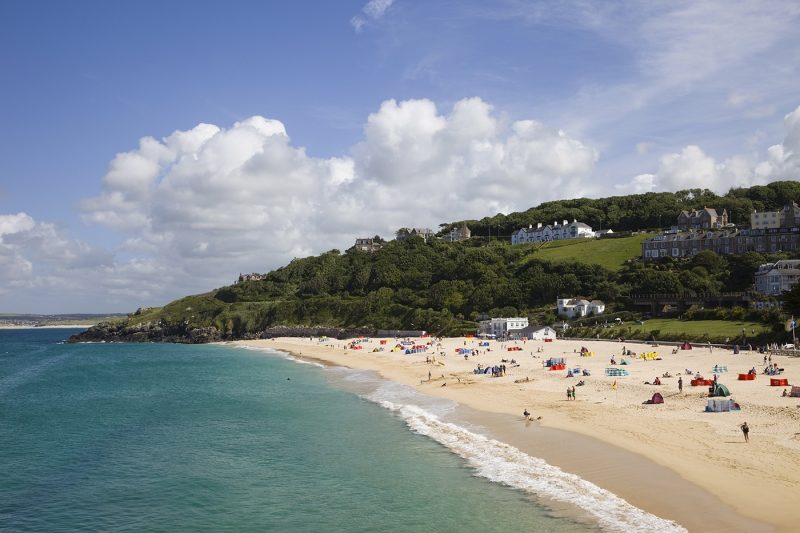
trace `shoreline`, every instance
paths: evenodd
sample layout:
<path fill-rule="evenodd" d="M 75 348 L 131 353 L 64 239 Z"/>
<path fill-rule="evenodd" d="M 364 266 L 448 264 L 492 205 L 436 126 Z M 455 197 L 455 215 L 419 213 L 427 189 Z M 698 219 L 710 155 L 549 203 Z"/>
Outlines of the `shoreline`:
<path fill-rule="evenodd" d="M 0 324 L 0 330 L 5 329 L 88 329 L 97 324 L 65 324 L 43 325 L 27 325 L 5 324 Z"/>
<path fill-rule="evenodd" d="M 671 354 L 672 346 L 651 348 L 664 358 L 660 361 L 636 361 L 630 363 L 631 377 L 621 378 L 618 392 L 609 390 L 613 379 L 598 371 L 608 366 L 607 354 L 619 353 L 623 343 L 604 341 L 569 341 L 516 343 L 522 351 L 506 352 L 501 342 L 491 341 L 491 350 L 466 361 L 452 352 L 459 346 L 477 347 L 477 340 L 445 339 L 433 353 L 440 364 L 426 365 L 425 354 L 403 355 L 399 352 L 370 352 L 379 346 L 376 340 L 362 341 L 363 351 L 346 349 L 347 341 L 288 338 L 271 340 L 237 341 L 229 344 L 274 349 L 333 365 L 376 371 L 382 378 L 408 385 L 425 394 L 447 398 L 485 415 L 503 415 L 505 424 L 489 424 L 489 430 L 517 443 L 526 452 L 524 437 L 516 434 L 514 420 L 521 420 L 521 410 L 527 408 L 541 418 L 541 427 L 592 438 L 603 445 L 635 454 L 680 476 L 670 484 L 679 494 L 693 486 L 730 508 L 721 512 L 704 511 L 701 523 L 679 509 L 685 500 L 665 492 L 649 495 L 649 473 L 629 473 L 628 480 L 611 490 L 635 505 L 660 516 L 707 530 L 717 525 L 721 529 L 792 531 L 800 513 L 792 504 L 791 492 L 800 480 L 800 443 L 795 436 L 800 410 L 794 407 L 800 400 L 765 398 L 763 389 L 755 404 L 738 393 L 735 397 L 744 409 L 739 413 L 699 413 L 697 409 L 705 404 L 705 396 L 686 384 L 683 395 L 634 383 L 639 375 L 652 376 L 666 366 L 683 369 L 685 364 L 728 362 L 732 355 L 718 349 L 711 360 L 705 347 L 687 353 Z M 577 389 L 579 400 L 567 402 L 562 391 L 576 380 L 565 379 L 562 372 L 549 372 L 541 366 L 541 359 L 551 356 L 568 356 L 569 366 L 594 367 L 585 387 Z M 471 374 L 477 363 L 498 364 L 501 358 L 517 358 L 521 364 L 509 369 L 508 376 L 497 378 Z M 737 424 L 746 419 L 758 432 L 758 444 L 743 445 Z M 587 479 L 604 488 L 613 486 L 620 473 L 591 473 L 586 469 Z M 661 391 L 667 399 L 666 405 L 641 406 L 643 392 Z M 574 351 L 586 344 L 599 353 L 593 358 L 578 358 Z M 739 355 L 738 365 L 750 367 L 756 353 Z M 771 435 L 764 430 L 778 423 L 788 427 L 786 418 L 795 424 Z M 556 457 L 553 463 L 567 471 L 576 470 Z M 795 359 L 788 370 L 796 377 L 800 361 Z M 733 509 L 742 520 L 726 519 Z M 782 402 L 791 408 L 776 409 L 770 405 Z M 717 516 L 713 526 L 709 526 L 709 513 Z M 530 382 L 514 383 L 528 376 Z M 673 505 L 664 505 L 665 500 L 674 500 Z M 669 406 L 677 403 L 674 413 Z"/>

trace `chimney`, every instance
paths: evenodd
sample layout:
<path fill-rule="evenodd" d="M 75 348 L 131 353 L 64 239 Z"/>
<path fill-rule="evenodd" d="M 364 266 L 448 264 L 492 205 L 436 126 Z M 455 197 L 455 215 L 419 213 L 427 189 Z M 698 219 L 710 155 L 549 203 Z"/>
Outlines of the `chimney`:
<path fill-rule="evenodd" d="M 552 225 L 557 226 L 558 225 L 557 221 L 554 221 L 554 224 Z"/>
<path fill-rule="evenodd" d="M 542 227 L 542 223 L 537 223 L 537 229 L 541 228 Z"/>
<path fill-rule="evenodd" d="M 529 229 L 532 229 L 532 224 L 529 224 Z"/>
<path fill-rule="evenodd" d="M 568 222 L 565 218 L 563 221 L 563 225 L 565 226 L 568 225 Z"/>

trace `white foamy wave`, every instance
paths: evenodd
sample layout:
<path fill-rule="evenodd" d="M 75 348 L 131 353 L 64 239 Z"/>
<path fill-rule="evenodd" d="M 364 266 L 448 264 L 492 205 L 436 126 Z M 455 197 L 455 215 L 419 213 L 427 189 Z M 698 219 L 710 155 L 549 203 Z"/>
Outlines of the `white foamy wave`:
<path fill-rule="evenodd" d="M 371 401 L 383 405 L 385 401 L 395 405 L 413 405 L 424 410 L 428 413 L 438 417 L 445 417 L 455 411 L 458 405 L 457 403 L 451 400 L 426 395 L 421 393 L 412 387 L 392 381 L 380 380 L 377 384 L 376 389 L 364 397 Z"/>
<path fill-rule="evenodd" d="M 478 475 L 492 481 L 557 501 L 574 504 L 595 518 L 603 530 L 631 532 L 686 532 L 684 528 L 674 522 L 663 519 L 637 508 L 618 496 L 587 481 L 576 475 L 565 472 L 541 459 L 527 455 L 515 447 L 470 431 L 460 426 L 440 420 L 437 416 L 415 405 L 399 404 L 384 400 L 377 402 L 384 407 L 400 414 L 413 431 L 437 441 L 466 460 Z"/>
<path fill-rule="evenodd" d="M 313 361 L 308 361 L 285 352 L 271 348 L 242 345 L 236 345 L 237 348 L 265 353 L 272 355 L 278 355 L 285 359 L 302 364 L 305 364 L 315 366 L 319 368 L 326 368 L 326 366 L 320 363 Z"/>
<path fill-rule="evenodd" d="M 327 368 L 323 364 L 316 362 L 312 361 L 308 361 L 288 354 L 284 354 L 284 359 L 292 361 L 300 364 L 304 364 L 314 366 L 320 368 Z"/>

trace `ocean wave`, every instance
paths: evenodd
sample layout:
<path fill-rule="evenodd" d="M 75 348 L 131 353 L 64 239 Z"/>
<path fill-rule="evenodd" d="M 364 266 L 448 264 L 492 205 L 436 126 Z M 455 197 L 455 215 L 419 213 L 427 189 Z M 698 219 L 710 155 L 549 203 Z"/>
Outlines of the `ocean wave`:
<path fill-rule="evenodd" d="M 271 355 L 278 355 L 287 360 L 302 364 L 311 365 L 320 368 L 326 368 L 326 366 L 318 362 L 305 360 L 297 357 L 285 352 L 271 348 L 263 347 L 256 347 L 252 346 L 238 345 L 237 348 L 246 350 L 262 352 L 263 353 L 267 353 Z"/>
<path fill-rule="evenodd" d="M 574 504 L 596 519 L 601 528 L 608 531 L 641 532 L 686 532 L 686 529 L 674 522 L 663 519 L 637 508 L 618 496 L 576 475 L 565 472 L 541 459 L 526 454 L 517 448 L 474 432 L 455 424 L 443 421 L 437 416 L 416 405 L 395 403 L 388 400 L 377 400 L 378 404 L 400 415 L 412 431 L 435 440 L 466 460 L 480 477 L 559 502 Z"/>

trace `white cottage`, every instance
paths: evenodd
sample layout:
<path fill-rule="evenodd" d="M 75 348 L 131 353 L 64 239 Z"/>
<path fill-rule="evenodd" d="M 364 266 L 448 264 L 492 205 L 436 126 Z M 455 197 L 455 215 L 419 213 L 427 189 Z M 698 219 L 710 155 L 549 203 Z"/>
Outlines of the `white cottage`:
<path fill-rule="evenodd" d="M 583 299 L 575 299 L 565 298 L 563 299 L 557 299 L 557 314 L 560 316 L 565 316 L 569 318 L 577 318 L 589 315 L 598 315 L 604 313 L 605 309 L 605 304 L 599 300 L 594 300 L 590 301 Z"/>

